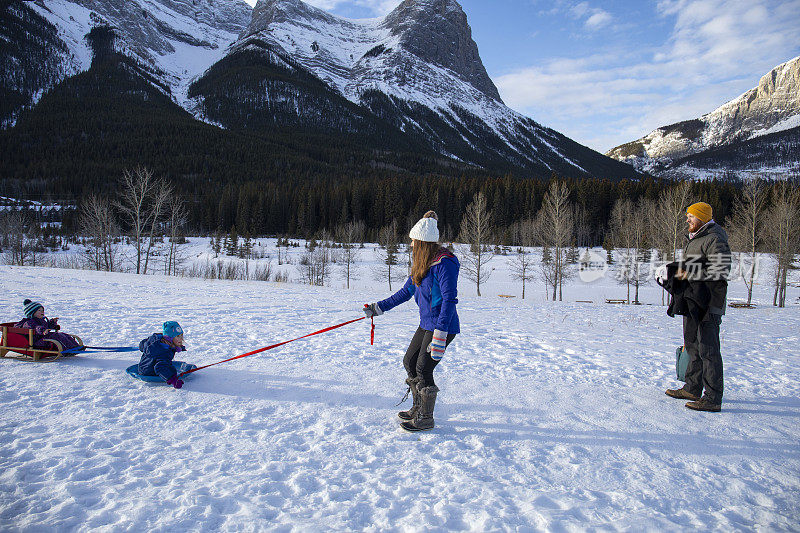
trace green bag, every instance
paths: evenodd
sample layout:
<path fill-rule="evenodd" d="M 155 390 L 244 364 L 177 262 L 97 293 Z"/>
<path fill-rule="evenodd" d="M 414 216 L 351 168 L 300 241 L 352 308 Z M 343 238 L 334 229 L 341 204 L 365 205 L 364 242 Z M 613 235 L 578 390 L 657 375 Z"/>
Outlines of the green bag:
<path fill-rule="evenodd" d="M 677 379 L 681 381 L 686 381 L 685 376 L 689 361 L 690 357 L 687 351 L 681 346 L 676 349 L 676 369 Z"/>

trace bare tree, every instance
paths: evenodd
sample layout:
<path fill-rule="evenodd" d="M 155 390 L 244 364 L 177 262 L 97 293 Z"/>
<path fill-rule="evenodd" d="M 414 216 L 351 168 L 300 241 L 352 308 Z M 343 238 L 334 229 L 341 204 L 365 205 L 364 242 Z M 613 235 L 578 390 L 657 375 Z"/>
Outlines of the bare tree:
<path fill-rule="evenodd" d="M 311 285 L 323 286 L 330 273 L 331 265 L 330 237 L 327 232 L 323 232 L 320 241 L 316 246 L 310 247 L 308 252 L 301 257 L 297 267 L 302 279 L 303 283 Z"/>
<path fill-rule="evenodd" d="M 27 216 L 20 211 L 12 209 L 2 217 L 3 227 L 2 231 L 7 250 L 4 255 L 4 262 L 7 264 L 24 266 L 28 256 L 29 249 L 26 237 L 26 228 L 29 223 Z"/>
<path fill-rule="evenodd" d="M 554 181 L 551 185 L 543 200 L 542 207 L 537 215 L 537 222 L 541 243 L 549 249 L 551 256 L 549 262 L 542 262 L 542 274 L 546 283 L 552 285 L 552 298 L 554 302 L 557 296 L 560 302 L 563 298 L 563 280 L 570 275 L 566 272 L 566 257 L 567 247 L 571 245 L 574 233 L 574 209 L 569 199 L 570 191 L 566 183 Z"/>
<path fill-rule="evenodd" d="M 784 182 L 775 185 L 772 191 L 772 205 L 767 226 L 769 244 L 776 257 L 776 265 L 774 282 L 775 290 L 773 300 L 773 306 L 785 307 L 788 270 L 792 269 L 800 244 L 800 190 L 788 183 Z"/>
<path fill-rule="evenodd" d="M 188 211 L 182 198 L 176 195 L 172 195 L 169 199 L 168 206 L 170 216 L 169 221 L 169 249 L 166 261 L 166 266 L 165 270 L 167 275 L 177 275 L 178 268 L 183 259 L 179 250 L 179 240 L 182 235 L 182 231 L 188 220 Z"/>
<path fill-rule="evenodd" d="M 158 231 L 160 236 L 160 225 L 164 222 L 163 218 L 165 209 L 170 199 L 173 195 L 173 187 L 162 180 L 157 180 L 154 187 L 148 214 L 150 229 L 149 227 L 148 243 L 145 252 L 145 259 L 142 273 L 146 275 L 152 251 L 155 237 Z"/>
<path fill-rule="evenodd" d="M 681 181 L 661 193 L 652 210 L 652 225 L 650 233 L 653 237 L 653 245 L 662 250 L 664 260 L 673 261 L 677 259 L 677 250 L 682 249 L 683 237 L 685 231 L 686 209 L 688 204 L 692 186 L 691 181 Z"/>
<path fill-rule="evenodd" d="M 41 254 L 46 253 L 47 250 L 42 241 L 42 235 L 41 226 L 38 221 L 33 221 L 28 224 L 25 239 L 25 247 L 29 261 L 31 266 L 37 266 L 40 262 Z"/>
<path fill-rule="evenodd" d="M 642 264 L 646 258 L 641 256 L 646 244 L 647 205 L 643 201 L 636 203 L 626 198 L 618 199 L 612 210 L 610 222 L 611 239 L 619 253 L 618 267 L 617 272 L 618 281 L 627 285 L 627 303 L 631 303 L 630 292 L 631 285 L 635 287 L 634 303 L 639 304 L 638 295 L 640 285 L 647 279 L 649 272 Z"/>
<path fill-rule="evenodd" d="M 353 268 L 359 257 L 359 246 L 363 241 L 365 229 L 365 225 L 363 221 L 351 221 L 338 227 L 335 233 L 335 239 L 341 246 L 337 258 L 341 264 L 343 277 L 346 279 L 347 288 L 350 289 L 350 279 L 358 279 L 357 271 Z"/>
<path fill-rule="evenodd" d="M 558 275 L 558 266 L 553 257 L 552 251 L 548 245 L 544 244 L 542 247 L 542 255 L 538 270 L 539 277 L 545 283 L 545 294 L 546 298 L 550 299 L 550 289 L 553 288 L 553 293 L 555 296 L 555 291 L 558 285 L 559 276 Z"/>
<path fill-rule="evenodd" d="M 389 290 L 392 291 L 392 281 L 399 281 L 408 277 L 399 269 L 400 260 L 400 246 L 397 228 L 398 226 L 397 221 L 394 219 L 391 223 L 383 227 L 379 231 L 378 238 L 379 248 L 377 253 L 379 261 L 374 270 L 376 278 L 380 280 L 384 279 L 388 280 Z"/>
<path fill-rule="evenodd" d="M 749 261 L 749 267 L 747 271 L 739 271 L 748 291 L 747 305 L 751 304 L 754 283 L 757 267 L 757 252 L 762 243 L 764 235 L 764 210 L 767 198 L 767 194 L 762 182 L 754 180 L 749 182 L 742 188 L 741 197 L 734 205 L 733 216 L 729 225 L 730 231 L 730 243 L 733 250 L 740 252 L 740 258 L 739 263 L 740 269 L 744 263 L 741 259 L 741 254 L 747 253 Z"/>
<path fill-rule="evenodd" d="M 406 266 L 406 276 L 404 277 L 409 277 L 411 275 L 412 261 L 413 257 L 411 243 L 409 242 L 405 242 L 402 247 L 403 251 L 403 257 L 405 258 L 404 262 Z"/>
<path fill-rule="evenodd" d="M 97 270 L 113 271 L 118 268 L 119 248 L 117 241 L 120 231 L 112 209 L 107 201 L 95 195 L 91 195 L 83 203 L 79 221 L 83 233 L 91 239 L 92 246 L 89 259 L 93 268 Z"/>
<path fill-rule="evenodd" d="M 677 251 L 682 248 L 683 238 L 685 230 L 685 215 L 688 204 L 692 186 L 690 181 L 684 180 L 662 191 L 656 203 L 651 205 L 652 209 L 646 217 L 652 221 L 648 232 L 651 237 L 651 244 L 660 251 L 663 260 L 668 262 L 677 260 Z M 662 305 L 666 303 L 666 291 L 662 289 Z"/>
<path fill-rule="evenodd" d="M 535 221 L 530 219 L 526 219 L 514 225 L 513 229 L 515 240 L 520 244 L 516 256 L 512 256 L 509 262 L 512 278 L 522 282 L 522 300 L 525 296 L 526 282 L 534 279 L 534 266 L 535 264 L 533 256 L 530 252 L 530 248 L 534 246 L 536 227 Z"/>
<path fill-rule="evenodd" d="M 144 167 L 138 167 L 132 171 L 126 169 L 123 173 L 121 188 L 121 196 L 117 205 L 130 230 L 134 243 L 136 255 L 136 273 L 142 273 L 143 242 L 144 235 L 149 225 L 152 210 L 148 204 L 157 187 L 157 182 L 152 171 Z"/>
<path fill-rule="evenodd" d="M 461 222 L 459 240 L 467 246 L 462 246 L 462 270 L 467 278 L 476 283 L 477 295 L 481 297 L 480 285 L 488 279 L 490 273 L 486 269 L 486 265 L 495 256 L 490 241 L 493 235 L 493 214 L 487 210 L 487 202 L 483 192 L 478 192 L 467 208 Z"/>

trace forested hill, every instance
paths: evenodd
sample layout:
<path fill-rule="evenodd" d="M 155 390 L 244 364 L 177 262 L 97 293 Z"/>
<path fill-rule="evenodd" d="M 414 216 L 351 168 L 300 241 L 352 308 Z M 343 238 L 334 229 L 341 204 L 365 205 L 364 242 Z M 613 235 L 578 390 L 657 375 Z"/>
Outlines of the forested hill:
<path fill-rule="evenodd" d="M 11 195 L 26 197 L 40 196 L 46 192 L 59 197 L 79 196 L 91 192 L 105 192 L 125 168 L 144 164 L 188 190 L 252 180 L 273 180 L 352 177 L 375 178 L 400 175 L 484 175 L 473 168 L 442 157 L 410 142 L 396 143 L 395 150 L 389 150 L 367 137 L 314 134 L 286 127 L 273 129 L 268 136 L 224 129 L 198 121 L 169 98 L 132 59 L 113 53 L 86 71 L 63 81 L 45 95 L 35 107 L 22 113 L 13 129 L 0 131 L 0 153 L 3 163 L 0 173 L 3 189 Z"/>

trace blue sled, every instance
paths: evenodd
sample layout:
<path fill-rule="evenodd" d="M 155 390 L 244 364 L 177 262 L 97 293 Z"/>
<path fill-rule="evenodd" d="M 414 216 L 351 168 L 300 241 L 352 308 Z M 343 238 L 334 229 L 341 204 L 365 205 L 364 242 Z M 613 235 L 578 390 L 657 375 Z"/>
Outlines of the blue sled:
<path fill-rule="evenodd" d="M 153 376 L 147 375 L 140 375 L 138 372 L 138 364 L 134 364 L 126 369 L 127 374 L 136 379 L 147 382 L 157 382 L 166 383 L 160 376 L 154 375 Z M 198 366 L 180 361 L 173 361 L 172 363 L 179 375 L 183 373 L 194 369 Z M 185 379 L 185 377 L 180 379 Z"/>

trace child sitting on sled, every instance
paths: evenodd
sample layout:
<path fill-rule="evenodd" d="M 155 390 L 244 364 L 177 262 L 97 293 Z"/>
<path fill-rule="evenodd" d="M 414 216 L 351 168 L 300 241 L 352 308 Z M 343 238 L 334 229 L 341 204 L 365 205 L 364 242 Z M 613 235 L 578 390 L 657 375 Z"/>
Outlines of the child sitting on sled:
<path fill-rule="evenodd" d="M 57 331 L 61 329 L 58 323 L 58 317 L 50 319 L 45 317 L 44 308 L 41 303 L 27 299 L 23 301 L 25 318 L 14 325 L 18 328 L 25 328 L 34 330 L 34 348 L 47 349 L 52 346 L 46 340 L 53 340 L 59 342 L 62 346 L 64 350 L 72 350 L 80 346 L 78 342 L 71 336 Z"/>
<path fill-rule="evenodd" d="M 160 376 L 168 384 L 177 389 L 181 388 L 184 382 L 179 377 L 173 362 L 176 353 L 187 350 L 183 344 L 183 331 L 178 322 L 168 321 L 163 324 L 163 333 L 155 333 L 140 342 L 139 347 L 142 354 L 138 367 L 139 374 L 145 376 Z"/>

